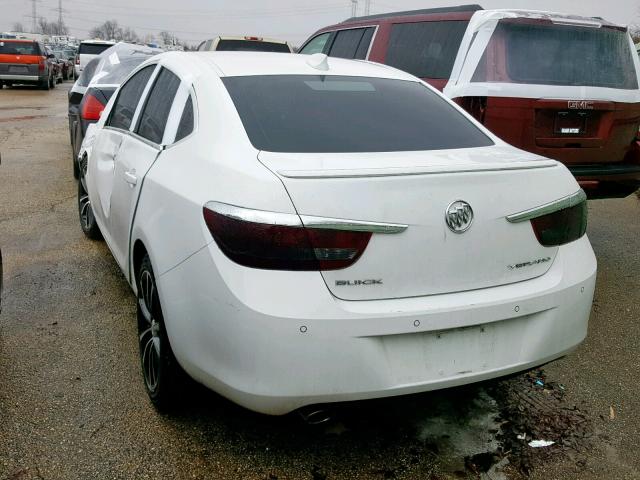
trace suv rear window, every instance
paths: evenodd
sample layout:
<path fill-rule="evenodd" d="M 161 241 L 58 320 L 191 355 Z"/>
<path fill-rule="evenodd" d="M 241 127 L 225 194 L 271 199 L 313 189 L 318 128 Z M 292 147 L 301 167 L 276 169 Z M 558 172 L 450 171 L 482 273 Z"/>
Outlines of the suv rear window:
<path fill-rule="evenodd" d="M 468 21 L 433 21 L 426 22 L 394 24 L 392 28 L 385 63 L 421 78 L 438 79 L 449 79 L 464 33 L 468 25 Z"/>
<path fill-rule="evenodd" d="M 256 149 L 274 152 L 321 153 L 415 151 L 477 147 L 492 145 L 492 141 L 448 102 L 419 82 L 365 77 L 298 75 L 226 77 L 222 79 L 237 109 L 250 140 Z"/>
<path fill-rule="evenodd" d="M 605 87 L 623 89 L 637 89 L 638 82 L 627 32 L 615 29 L 533 23 L 520 20 L 501 21 L 497 26 L 472 78 L 472 82 L 492 82 L 549 85 Z"/>
<path fill-rule="evenodd" d="M 85 43 L 81 43 L 79 49 L 79 54 L 86 54 L 97 55 L 101 53 L 112 46 L 114 45 L 109 44 L 99 44 Z"/>
<path fill-rule="evenodd" d="M 0 39 L 0 54 L 27 55 L 40 55 L 40 50 L 37 43 L 32 41 L 28 42 L 5 42 Z"/>
<path fill-rule="evenodd" d="M 290 50 L 287 44 L 260 41 L 240 40 L 220 40 L 216 48 L 217 51 L 256 51 L 271 52 L 290 53 Z"/>

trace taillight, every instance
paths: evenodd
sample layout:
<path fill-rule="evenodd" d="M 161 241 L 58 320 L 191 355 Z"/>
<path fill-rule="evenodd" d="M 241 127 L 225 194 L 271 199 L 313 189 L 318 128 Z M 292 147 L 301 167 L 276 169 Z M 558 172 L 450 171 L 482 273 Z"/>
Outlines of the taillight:
<path fill-rule="evenodd" d="M 273 270 L 309 271 L 314 270 L 335 270 L 345 268 L 355 263 L 365 250 L 371 237 L 372 232 L 328 228 L 304 227 L 298 215 L 273 213 L 245 209 L 215 202 L 210 202 L 203 208 L 204 220 L 218 246 L 225 255 L 238 264 L 249 267 Z M 236 212 L 250 212 L 247 214 L 240 214 Z"/>
<path fill-rule="evenodd" d="M 81 113 L 81 117 L 86 120 L 99 120 L 102 113 L 104 109 L 104 105 L 95 96 L 88 92 L 82 102 Z"/>
<path fill-rule="evenodd" d="M 75 59 L 75 63 L 76 65 L 80 65 L 80 59 L 79 55 L 76 55 Z"/>
<path fill-rule="evenodd" d="M 536 236 L 541 245 L 548 247 L 562 245 L 576 240 L 580 238 L 585 234 L 587 225 L 587 202 L 583 201 L 579 204 L 531 219 L 531 223 Z"/>
<path fill-rule="evenodd" d="M 44 57 L 44 56 L 40 58 L 38 62 L 38 70 L 40 71 L 45 71 L 46 57 Z"/>
<path fill-rule="evenodd" d="M 543 205 L 506 216 L 507 222 L 514 223 L 529 221 L 540 244 L 547 247 L 559 246 L 577 240 L 585 234 L 587 225 L 587 196 L 582 188 L 575 193 Z"/>

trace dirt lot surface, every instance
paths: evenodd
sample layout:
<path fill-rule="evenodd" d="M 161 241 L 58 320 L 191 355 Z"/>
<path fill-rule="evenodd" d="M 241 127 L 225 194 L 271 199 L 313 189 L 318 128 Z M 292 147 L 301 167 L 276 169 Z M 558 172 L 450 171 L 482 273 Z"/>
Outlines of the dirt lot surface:
<path fill-rule="evenodd" d="M 455 478 L 616 479 L 640 477 L 640 203 L 635 196 L 619 200 L 590 202 L 589 235 L 599 260 L 598 283 L 588 339 L 575 353 L 536 372 L 478 386 L 389 400 L 353 403 L 336 407 L 332 421 L 319 426 L 306 425 L 297 415 L 275 418 L 252 414 L 196 386 L 185 393 L 184 410 L 171 416 L 158 416 L 146 398 L 139 369 L 133 296 L 104 243 L 88 241 L 79 229 L 66 114 L 66 83 L 48 93 L 28 88 L 0 89 L 0 245 L 3 254 L 5 287 L 0 318 L 0 479 L 209 479 L 220 478 L 275 479 L 410 478 L 441 479 Z M 555 445 L 535 449 L 527 445 L 530 440 L 552 440 Z"/>

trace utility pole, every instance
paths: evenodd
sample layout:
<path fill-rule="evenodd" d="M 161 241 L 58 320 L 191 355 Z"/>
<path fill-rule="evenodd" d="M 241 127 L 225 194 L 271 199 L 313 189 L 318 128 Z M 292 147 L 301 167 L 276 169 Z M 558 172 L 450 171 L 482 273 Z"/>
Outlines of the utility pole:
<path fill-rule="evenodd" d="M 58 23 L 59 27 L 61 27 L 63 23 L 62 14 L 62 0 L 58 0 L 58 9 L 57 7 L 58 13 Z"/>
<path fill-rule="evenodd" d="M 32 0 L 32 33 L 36 33 L 36 25 L 37 13 L 37 9 L 36 4 L 37 0 Z"/>
<path fill-rule="evenodd" d="M 358 4 L 358 0 L 351 0 L 351 15 L 352 17 L 356 17 L 357 15 Z"/>
<path fill-rule="evenodd" d="M 370 12 L 371 0 L 365 0 L 364 15 L 366 16 L 370 15 Z"/>

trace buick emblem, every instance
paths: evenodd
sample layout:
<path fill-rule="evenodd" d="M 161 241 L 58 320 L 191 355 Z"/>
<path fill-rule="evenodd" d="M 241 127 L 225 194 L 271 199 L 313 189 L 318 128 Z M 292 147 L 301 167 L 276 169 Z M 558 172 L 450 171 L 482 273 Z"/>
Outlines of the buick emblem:
<path fill-rule="evenodd" d="M 471 207 L 467 202 L 459 200 L 451 203 L 446 210 L 445 217 L 445 221 L 447 225 L 452 232 L 460 234 L 468 230 L 473 222 L 473 211 Z"/>

